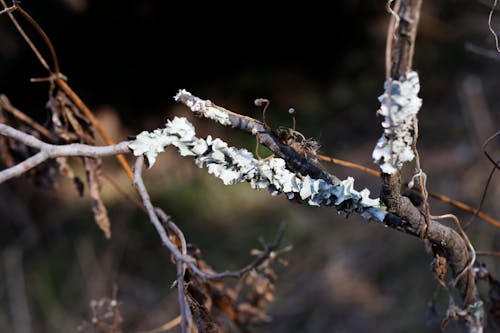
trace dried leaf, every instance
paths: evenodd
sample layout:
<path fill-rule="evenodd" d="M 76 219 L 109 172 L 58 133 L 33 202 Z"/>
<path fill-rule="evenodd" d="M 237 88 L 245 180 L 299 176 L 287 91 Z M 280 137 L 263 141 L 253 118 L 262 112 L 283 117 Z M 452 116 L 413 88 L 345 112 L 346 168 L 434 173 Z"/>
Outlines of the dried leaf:
<path fill-rule="evenodd" d="M 209 311 L 205 306 L 201 304 L 189 294 L 186 296 L 188 303 L 191 310 L 194 322 L 198 328 L 199 332 L 208 333 L 223 333 L 221 328 L 214 320 L 211 315 Z"/>
<path fill-rule="evenodd" d="M 84 190 L 84 185 L 80 178 L 76 176 L 72 168 L 68 163 L 68 158 L 66 157 L 59 157 L 55 159 L 58 164 L 59 168 L 59 173 L 63 176 L 67 178 L 72 180 L 76 188 L 79 195 L 79 196 L 83 196 Z"/>
<path fill-rule="evenodd" d="M 432 261 L 431 266 L 432 272 L 434 276 L 443 287 L 446 288 L 446 281 L 445 281 L 447 270 L 447 261 L 445 257 L 440 255 L 441 254 L 436 253 Z"/>
<path fill-rule="evenodd" d="M 279 252 L 273 252 L 274 254 L 245 275 L 235 286 L 228 286 L 225 281 L 210 280 L 204 281 L 198 276 L 191 273 L 188 268 L 185 276 L 187 297 L 193 314 L 193 318 L 200 332 L 205 332 L 206 324 L 211 330 L 215 326 L 226 328 L 229 320 L 244 330 L 248 326 L 261 324 L 269 321 L 270 317 L 265 312 L 267 305 L 275 299 L 275 291 L 274 282 L 277 276 L 272 268 L 272 264 L 279 261 Z M 188 254 L 196 259 L 198 267 L 206 273 L 213 273 L 212 269 L 202 258 L 200 250 L 188 243 Z M 263 252 L 253 251 L 254 256 Z"/>
<path fill-rule="evenodd" d="M 55 132 L 59 139 L 62 139 L 67 142 L 79 142 L 89 144 L 94 144 L 94 129 L 87 117 L 86 118 L 67 96 L 60 90 L 55 96 L 50 96 L 48 104 L 52 113 L 52 122 Z"/>
<path fill-rule="evenodd" d="M 100 196 L 100 159 L 84 158 L 84 164 L 87 176 L 87 180 L 89 189 L 89 194 L 91 198 L 92 202 L 92 209 L 96 223 L 99 227 L 104 233 L 106 238 L 110 238 L 111 236 L 110 223 L 106 209 Z"/>

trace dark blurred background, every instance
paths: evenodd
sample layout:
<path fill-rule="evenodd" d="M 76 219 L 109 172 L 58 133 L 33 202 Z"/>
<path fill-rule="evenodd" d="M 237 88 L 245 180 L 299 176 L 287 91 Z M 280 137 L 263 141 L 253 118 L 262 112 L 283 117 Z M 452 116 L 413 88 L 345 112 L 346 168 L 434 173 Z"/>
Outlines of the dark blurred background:
<path fill-rule="evenodd" d="M 252 2 L 227 4 L 155 1 L 26 0 L 21 3 L 50 36 L 70 85 L 95 112 L 117 142 L 146 129 L 155 129 L 176 115 L 189 117 L 196 125 L 199 133 L 221 137 L 233 144 L 253 150 L 255 139 L 205 120 L 194 119 L 185 108 L 174 103 L 172 97 L 181 87 L 225 107 L 256 118 L 262 112 L 252 104 L 256 97 L 271 99 L 269 115 L 271 126 L 290 125 L 287 109 L 295 107 L 299 131 L 320 141 L 322 153 L 370 166 L 373 146 L 381 133 L 377 96 L 383 92 L 385 37 L 388 20 L 384 1 L 335 1 L 328 3 L 276 4 L 272 10 L 267 3 Z M 302 206 L 251 189 L 245 184 L 227 187 L 194 165 L 193 161 L 169 150 L 144 177 L 155 202 L 171 215 L 190 240 L 201 248 L 206 259 L 216 270 L 237 269 L 251 260 L 250 249 L 260 247 L 259 236 L 271 241 L 280 223 L 287 224 L 284 245 L 293 244 L 295 250 L 285 255 L 291 264 L 278 269 L 277 300 L 268 310 L 273 322 L 255 328 L 254 332 L 437 332 L 447 306 L 447 294 L 439 289 L 430 271 L 430 260 L 421 241 L 352 216 L 347 221 L 331 209 Z M 0 332 L 73 332 L 91 316 L 89 301 L 112 296 L 113 286 L 117 286 L 127 333 L 160 326 L 177 315 L 176 292 L 170 288 L 175 268 L 146 216 L 105 182 L 103 194 L 112 222 L 112 238 L 108 242 L 94 224 L 88 197 L 80 198 L 69 180 L 59 178 L 55 189 L 34 188 L 28 179 L 22 178 L 0 185 Z M 494 51 L 494 41 L 487 24 L 490 2 L 479 1 L 424 1 L 414 65 L 420 74 L 424 106 L 420 114 L 419 150 L 423 169 L 427 172 L 429 189 L 478 206 L 490 166 L 481 151 L 482 142 L 499 128 L 498 79 L 500 75 L 500 55 Z M 47 83 L 30 83 L 30 78 L 47 75 L 5 15 L 0 17 L 0 90 L 17 107 L 41 122 L 47 121 Z M 478 220 L 467 230 L 477 250 L 500 250 L 498 230 Z M 367 187 L 378 196 L 379 180 L 347 168 L 326 166 L 340 177 L 355 176 L 357 189 Z M 500 189 L 494 177 L 483 210 L 498 218 Z M 127 178 L 110 157 L 103 169 L 129 193 L 134 193 Z M 453 212 L 466 222 L 471 216 L 432 199 L 431 210 L 434 215 Z M 491 273 L 500 273 L 496 260 L 483 259 Z M 38 45 L 43 45 L 33 30 L 20 18 Z M 493 27 L 500 31 L 500 18 L 493 17 Z M 498 156 L 498 140 L 489 149 Z M 453 324 L 449 331 L 461 331 Z"/>

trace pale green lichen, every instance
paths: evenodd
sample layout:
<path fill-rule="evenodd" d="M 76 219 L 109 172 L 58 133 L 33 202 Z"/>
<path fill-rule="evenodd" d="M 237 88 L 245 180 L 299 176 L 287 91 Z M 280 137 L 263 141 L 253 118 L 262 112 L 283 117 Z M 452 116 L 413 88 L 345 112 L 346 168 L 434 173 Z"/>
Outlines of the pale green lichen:
<path fill-rule="evenodd" d="M 174 97 L 175 101 L 179 101 L 182 97 L 185 104 L 190 108 L 193 113 L 200 114 L 205 117 L 216 121 L 223 125 L 231 125 L 228 113 L 220 109 L 213 106 L 212 102 L 208 100 L 204 100 L 192 95 L 191 93 L 184 89 L 180 89 L 178 93 Z"/>
<path fill-rule="evenodd" d="M 402 76 L 399 80 L 390 80 L 385 83 L 385 93 L 378 98 L 381 103 L 381 107 L 377 113 L 384 116 L 384 120 L 381 125 L 384 129 L 384 133 L 378 141 L 375 147 L 372 155 L 374 162 L 380 166 L 383 173 L 392 174 L 399 170 L 404 163 L 413 160 L 414 156 L 412 148 L 413 138 L 412 133 L 414 120 L 422 104 L 422 100 L 418 96 L 420 88 L 418 74 L 415 72 L 410 72 L 406 76 Z"/>
<path fill-rule="evenodd" d="M 197 167 L 206 166 L 209 173 L 222 180 L 225 185 L 229 185 L 242 182 L 249 182 L 253 189 L 266 189 L 273 195 L 283 193 L 290 199 L 298 198 L 314 206 L 335 206 L 340 213 L 348 214 L 352 212 L 359 212 L 366 218 L 382 222 L 387 212 L 380 210 L 379 199 L 373 199 L 369 197 L 369 190 L 365 189 L 360 192 L 354 189 L 354 179 L 350 177 L 344 180 L 338 185 L 333 185 L 322 179 L 315 179 L 308 176 L 303 177 L 294 173 L 287 169 L 285 160 L 278 158 L 258 160 L 248 150 L 231 147 L 219 138 L 213 139 L 209 136 L 205 139 L 196 138 L 193 125 L 185 118 L 175 118 L 167 123 L 165 128 L 156 130 L 151 133 L 143 132 L 133 141 L 129 145 L 135 156 L 143 155 L 147 158 L 149 167 L 153 166 L 158 153 L 163 151 L 166 146 L 171 145 L 177 147 L 182 156 L 194 156 Z"/>

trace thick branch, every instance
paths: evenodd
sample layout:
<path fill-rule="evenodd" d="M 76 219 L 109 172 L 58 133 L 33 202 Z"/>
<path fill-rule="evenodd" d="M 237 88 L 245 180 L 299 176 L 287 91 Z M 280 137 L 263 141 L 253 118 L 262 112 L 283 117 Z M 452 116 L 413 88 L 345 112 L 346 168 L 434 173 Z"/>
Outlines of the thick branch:
<path fill-rule="evenodd" d="M 420 15 L 422 0 L 398 0 L 395 6 L 397 17 L 393 16 L 389 25 L 388 33 L 387 48 L 387 72 L 391 79 L 397 80 L 409 72 L 412 68 L 415 42 Z M 381 199 L 387 206 L 390 212 L 399 212 L 401 193 L 400 189 L 401 183 L 401 175 L 399 171 L 391 175 L 385 173 L 382 177 L 383 183 L 381 193 Z"/>
<path fill-rule="evenodd" d="M 417 236 L 425 234 L 432 243 L 443 249 L 455 279 L 467 268 L 469 261 L 468 246 L 460 235 L 452 229 L 434 221 L 426 220 L 425 215 L 406 198 L 401 195 L 401 175 L 399 171 L 392 174 L 382 174 L 382 180 L 381 199 L 387 206 L 390 213 L 386 218 L 388 224 L 394 224 L 391 220 L 396 216 L 395 225 L 397 229 L 402 229 Z M 395 5 L 395 9 L 389 25 L 387 40 L 386 68 L 388 80 L 397 80 L 412 70 L 413 56 L 422 0 L 398 0 Z M 456 283 L 456 287 L 465 301 L 465 306 L 482 304 L 472 274 L 467 274 Z M 478 311 L 467 319 L 468 328 L 470 332 L 482 332 L 483 318 L 483 306 L 478 306 Z M 402 226 L 396 226 L 400 222 L 404 222 Z"/>

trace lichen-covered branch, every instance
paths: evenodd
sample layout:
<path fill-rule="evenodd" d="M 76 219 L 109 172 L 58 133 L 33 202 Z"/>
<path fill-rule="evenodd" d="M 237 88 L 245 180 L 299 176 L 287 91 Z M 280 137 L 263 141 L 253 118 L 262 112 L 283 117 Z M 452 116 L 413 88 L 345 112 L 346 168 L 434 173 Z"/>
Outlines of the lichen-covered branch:
<path fill-rule="evenodd" d="M 379 218 L 371 218 L 377 220 L 383 217 L 382 223 L 387 226 L 413 236 L 420 237 L 423 229 L 427 228 L 427 238 L 434 244 L 443 249 L 455 279 L 469 264 L 467 246 L 459 234 L 452 228 L 443 225 L 436 221 L 431 220 L 428 227 L 424 216 L 411 202 L 408 198 L 402 196 L 399 189 L 401 185 L 399 172 L 392 174 L 381 174 L 384 180 L 381 192 L 381 197 L 389 198 L 394 207 L 386 211 L 376 208 L 369 208 L 374 212 L 382 212 Z M 253 135 L 263 133 L 268 136 L 266 140 L 262 140 L 262 134 L 256 136 L 261 142 L 286 161 L 299 160 L 295 155 L 301 155 L 291 148 L 281 143 L 274 133 L 267 131 L 261 122 L 246 116 L 240 115 L 216 105 L 210 101 L 201 99 L 184 90 L 180 90 L 175 99 L 185 104 L 197 115 L 211 119 L 225 125 L 230 125 L 234 128 L 242 130 Z M 339 185 L 342 181 L 323 170 L 303 155 L 299 169 L 294 163 L 286 163 L 287 168 L 296 173 L 302 173 L 298 170 L 306 170 L 304 174 L 309 170 L 320 169 L 321 178 L 331 185 Z M 474 282 L 463 278 L 458 281 L 456 287 L 466 299 L 467 290 L 473 291 L 470 299 L 471 311 L 480 312 L 482 308 Z M 280 145 L 285 146 L 292 151 L 292 158 L 285 156 L 289 150 L 283 149 Z M 216 108 L 216 112 L 208 108 Z M 471 288 L 467 287 L 471 282 Z M 336 181 L 328 181 L 332 179 Z"/>
<path fill-rule="evenodd" d="M 379 200 L 369 198 L 369 190 L 365 189 L 359 192 L 353 188 L 354 179 L 350 177 L 334 185 L 326 180 L 313 178 L 308 175 L 304 176 L 291 171 L 287 168 L 284 158 L 271 158 L 257 161 L 249 151 L 228 146 L 225 142 L 217 138 L 213 140 L 210 136 L 205 139 L 197 138 L 192 124 L 185 118 L 175 117 L 172 121 L 168 121 L 165 127 L 151 132 L 142 132 L 128 145 L 136 156 L 145 155 L 150 167 L 154 164 L 157 154 L 163 151 L 166 146 L 172 145 L 178 148 L 179 152 L 182 156 L 193 156 L 199 167 L 206 166 L 209 173 L 222 180 L 225 185 L 229 185 L 241 182 L 249 182 L 253 189 L 266 189 L 274 195 L 283 193 L 290 199 L 299 199 L 315 206 L 333 206 L 341 213 L 348 214 L 352 212 L 359 212 L 365 217 L 381 223 L 387 213 L 380 209 Z M 216 116 L 220 119 L 220 115 Z"/>
<path fill-rule="evenodd" d="M 175 100 L 184 104 L 196 115 L 214 120 L 226 126 L 230 126 L 237 129 L 256 136 L 260 143 L 264 145 L 280 158 L 284 159 L 288 167 L 292 170 L 303 175 L 308 175 L 313 178 L 326 180 L 335 185 L 340 184 L 340 179 L 326 172 L 311 160 L 296 151 L 291 147 L 281 142 L 280 138 L 274 133 L 266 128 L 263 123 L 255 119 L 225 109 L 213 103 L 209 100 L 204 100 L 181 88 L 174 98 Z"/>
<path fill-rule="evenodd" d="M 381 109 L 377 112 L 385 118 L 381 125 L 385 131 L 378 141 L 372 154 L 375 163 L 379 165 L 382 172 L 388 174 L 393 174 L 399 171 L 403 164 L 413 160 L 415 156 L 412 148 L 413 138 L 414 120 L 422 104 L 422 100 L 417 96 L 420 89 L 418 74 L 415 72 L 410 72 L 406 75 L 401 77 L 397 80 L 390 80 L 385 82 L 385 92 L 378 98 L 381 103 Z"/>
<path fill-rule="evenodd" d="M 418 78 L 412 68 L 416 37 L 420 14 L 422 0 L 396 0 L 387 35 L 386 73 L 387 71 L 385 97 L 381 97 L 382 107 L 381 114 L 385 116 L 384 124 L 384 135 L 379 141 L 373 153 L 374 160 L 380 165 L 382 172 L 381 200 L 388 208 L 387 222 L 397 215 L 396 221 L 404 221 L 403 229 L 420 236 L 424 235 L 437 247 L 443 250 L 454 277 L 464 276 L 456 282 L 456 287 L 464 300 L 464 306 L 469 315 L 466 320 L 470 332 L 482 332 L 484 319 L 484 306 L 479 296 L 475 282 L 471 274 L 461 274 L 469 266 L 469 256 L 467 244 L 458 233 L 436 221 L 429 220 L 428 206 L 426 212 L 422 212 L 405 197 L 401 196 L 401 175 L 399 170 L 403 163 L 413 159 L 413 153 L 410 148 L 414 142 L 417 129 L 412 130 L 421 101 L 417 98 L 418 88 Z M 394 85 L 400 89 L 393 90 Z"/>

